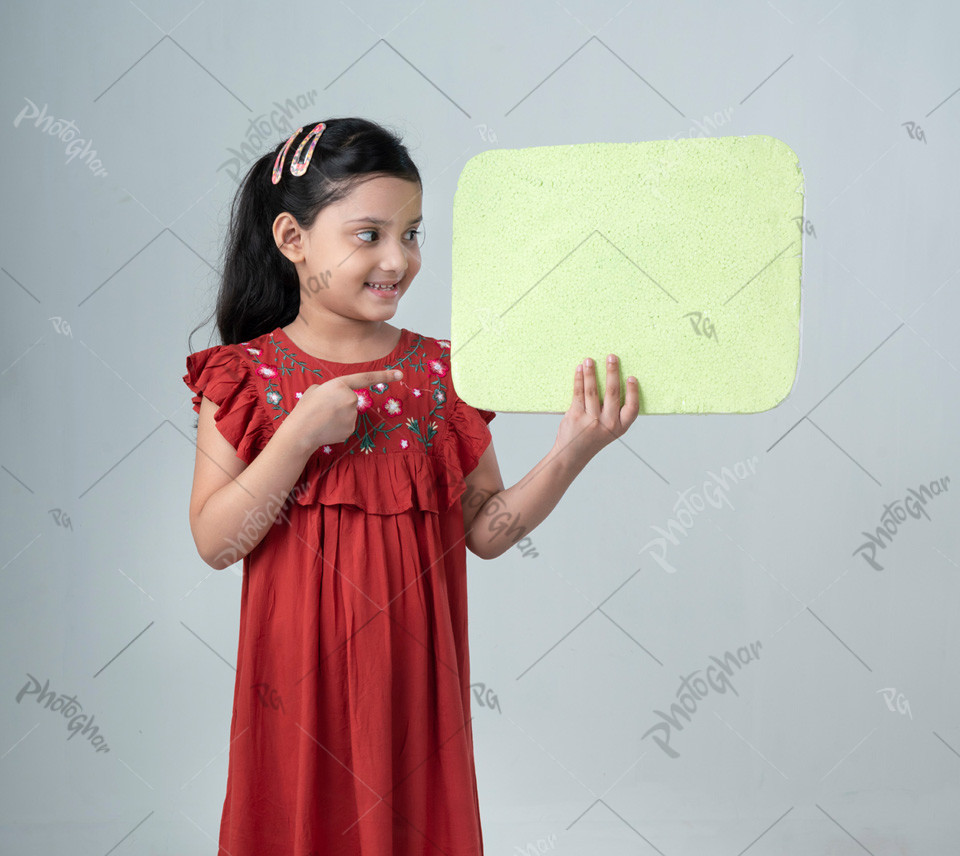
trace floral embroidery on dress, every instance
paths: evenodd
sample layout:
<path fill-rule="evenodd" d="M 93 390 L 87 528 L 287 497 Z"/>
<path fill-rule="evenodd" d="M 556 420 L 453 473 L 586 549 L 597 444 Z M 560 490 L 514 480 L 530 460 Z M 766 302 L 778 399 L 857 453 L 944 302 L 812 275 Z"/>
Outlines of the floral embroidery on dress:
<path fill-rule="evenodd" d="M 427 375 L 428 388 L 412 387 L 403 380 L 396 383 L 416 400 L 428 393 L 432 402 L 427 416 L 408 415 L 406 410 L 415 408 L 415 401 L 404 402 L 405 391 L 391 391 L 390 384 L 381 382 L 356 391 L 358 398 L 358 417 L 356 429 L 351 437 L 357 438 L 359 450 L 367 454 L 376 450 L 378 442 L 383 453 L 390 451 L 387 444 L 398 430 L 396 445 L 400 450 L 408 450 L 412 439 L 418 440 L 424 449 L 430 448 L 438 429 L 437 420 L 445 421 L 443 409 L 447 401 L 447 383 L 445 379 L 449 371 L 449 340 L 435 340 L 442 350 L 438 358 L 430 358 L 419 352 L 425 337 L 415 333 L 416 338 L 406 353 L 393 362 L 384 366 L 384 370 L 397 368 L 406 369 L 405 375 Z M 256 374 L 266 381 L 264 396 L 273 413 L 273 420 L 285 419 L 304 393 L 300 390 L 285 402 L 279 380 L 298 373 L 305 376 L 306 386 L 327 381 L 323 372 L 306 364 L 292 349 L 286 347 L 271 334 L 268 339 L 275 353 L 275 362 L 264 361 L 265 349 L 252 346 L 249 341 L 240 343 L 253 360 Z M 319 447 L 323 455 L 333 455 L 335 446 L 347 444 L 349 437 L 341 443 Z M 354 448 L 345 451 L 353 455 Z"/>

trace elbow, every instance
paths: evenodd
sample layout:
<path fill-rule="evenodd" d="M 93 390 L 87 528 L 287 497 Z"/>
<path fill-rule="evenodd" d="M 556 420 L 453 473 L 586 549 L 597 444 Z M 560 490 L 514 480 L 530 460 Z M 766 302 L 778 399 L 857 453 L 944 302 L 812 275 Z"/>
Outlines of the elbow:
<path fill-rule="evenodd" d="M 201 555 L 201 557 L 208 566 L 217 571 L 226 569 L 236 562 L 236 560 L 229 561 L 224 559 L 220 556 L 212 557 L 213 558 Z"/>
<path fill-rule="evenodd" d="M 489 557 L 481 550 L 480 550 L 472 537 L 472 531 L 467 533 L 465 540 L 466 548 L 477 557 L 482 559 L 486 559 Z"/>
<path fill-rule="evenodd" d="M 230 567 L 237 562 L 243 559 L 247 555 L 235 547 L 228 547 L 216 553 L 202 550 L 198 548 L 198 552 L 205 563 L 214 570 L 223 570 Z"/>
<path fill-rule="evenodd" d="M 211 555 L 195 538 L 195 542 L 197 553 L 204 563 L 214 570 L 220 570 L 224 567 L 216 562 L 216 557 Z"/>
<path fill-rule="evenodd" d="M 485 543 L 477 543 L 472 536 L 472 529 L 465 539 L 467 549 L 476 556 L 481 559 L 490 560 L 497 558 L 505 551 L 502 550 L 490 550 L 489 541 Z"/>
<path fill-rule="evenodd" d="M 246 550 L 242 549 L 246 545 L 225 538 L 221 535 L 211 535 L 212 528 L 207 521 L 201 518 L 202 507 L 195 511 L 191 510 L 189 520 L 191 533 L 199 556 L 212 570 L 223 570 L 243 559 L 252 548 Z"/>
<path fill-rule="evenodd" d="M 198 555 L 212 570 L 224 570 L 244 558 L 246 554 L 241 551 L 238 547 L 229 545 L 224 548 L 221 543 L 217 544 L 216 552 L 207 545 L 204 539 L 198 537 L 194 531 L 194 540 Z"/>

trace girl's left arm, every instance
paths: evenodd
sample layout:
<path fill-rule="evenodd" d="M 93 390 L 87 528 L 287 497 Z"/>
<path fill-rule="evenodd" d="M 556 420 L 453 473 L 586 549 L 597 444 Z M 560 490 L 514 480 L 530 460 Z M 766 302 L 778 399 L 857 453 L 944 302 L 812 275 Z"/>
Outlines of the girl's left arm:
<path fill-rule="evenodd" d="M 573 400 L 559 427 L 557 438 L 551 451 L 516 484 L 505 490 L 491 441 L 474 470 L 465 477 L 467 488 L 462 500 L 466 546 L 477 556 L 487 559 L 496 558 L 534 530 L 554 508 L 565 491 L 593 456 L 608 444 L 625 433 L 639 413 L 639 392 L 636 377 L 627 377 L 626 403 L 620 408 L 620 370 L 616 356 L 612 354 L 607 363 L 605 394 L 602 409 L 599 401 L 596 374 L 592 359 L 580 364 L 575 371 Z"/>

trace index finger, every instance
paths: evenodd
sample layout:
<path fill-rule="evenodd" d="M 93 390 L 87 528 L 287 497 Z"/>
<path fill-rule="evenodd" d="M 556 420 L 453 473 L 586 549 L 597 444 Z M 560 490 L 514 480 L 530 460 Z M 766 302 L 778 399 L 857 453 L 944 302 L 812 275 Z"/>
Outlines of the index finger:
<path fill-rule="evenodd" d="M 342 376 L 339 379 L 354 389 L 358 389 L 365 388 L 377 383 L 386 383 L 393 380 L 397 380 L 402 377 L 402 373 L 398 370 L 379 370 L 375 371 L 360 372 Z"/>

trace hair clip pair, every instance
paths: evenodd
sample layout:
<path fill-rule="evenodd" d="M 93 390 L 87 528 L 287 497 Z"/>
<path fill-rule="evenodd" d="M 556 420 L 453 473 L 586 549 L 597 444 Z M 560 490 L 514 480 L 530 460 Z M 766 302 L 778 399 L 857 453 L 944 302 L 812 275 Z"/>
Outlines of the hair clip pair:
<path fill-rule="evenodd" d="M 306 172 L 319 138 L 326 126 L 324 122 L 319 122 L 301 142 L 297 148 L 290 165 L 290 173 L 295 176 L 299 176 Z M 280 181 L 287 152 L 295 138 L 301 133 L 304 127 L 299 127 L 291 136 L 278 154 L 272 171 L 272 183 L 276 185 Z M 301 154 L 309 141 L 309 146 L 301 162 Z"/>

